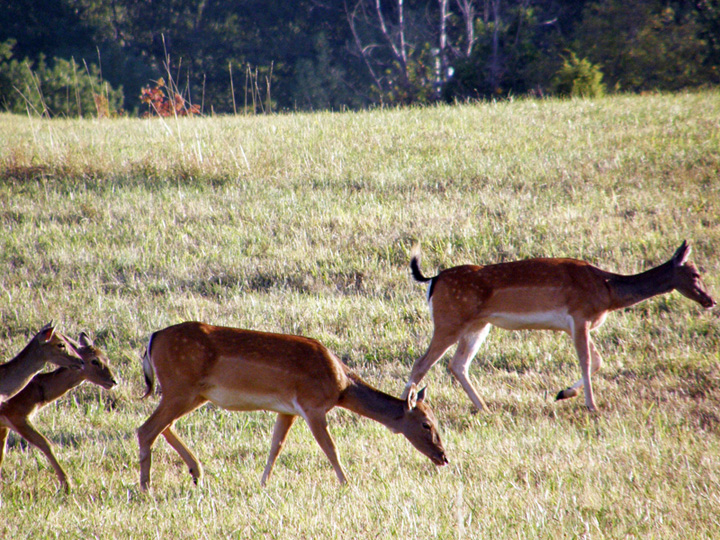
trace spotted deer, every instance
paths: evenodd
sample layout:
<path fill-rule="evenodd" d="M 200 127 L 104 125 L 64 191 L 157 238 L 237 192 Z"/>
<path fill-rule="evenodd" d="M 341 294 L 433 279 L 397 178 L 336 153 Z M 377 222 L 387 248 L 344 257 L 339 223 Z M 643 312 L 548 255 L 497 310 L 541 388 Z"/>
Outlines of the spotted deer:
<path fill-rule="evenodd" d="M 83 382 L 88 381 L 107 389 L 112 388 L 116 383 L 112 373 L 107 364 L 107 359 L 102 351 L 96 347 L 84 332 L 79 339 L 79 343 L 73 343 L 73 348 L 77 350 L 84 363 L 80 369 L 61 367 L 51 372 L 36 374 L 27 385 L 10 399 L 0 405 L 0 467 L 3 461 L 6 442 L 10 430 L 14 431 L 40 450 L 46 457 L 54 469 L 60 483 L 65 491 L 70 491 L 70 483 L 64 471 L 54 455 L 50 442 L 31 424 L 31 418 L 42 408 L 58 399 Z"/>
<path fill-rule="evenodd" d="M 9 399 L 23 388 L 35 374 L 42 370 L 47 363 L 79 369 L 82 365 L 82 361 L 78 353 L 74 349 L 65 336 L 55 330 L 51 322 L 42 328 L 30 341 L 19 354 L 6 363 L 0 365 L 0 403 Z"/>
<path fill-rule="evenodd" d="M 419 266 L 419 248 L 414 249 L 411 258 L 411 271 L 415 281 L 429 282 L 427 297 L 434 328 L 430 344 L 426 352 L 414 362 L 404 394 L 420 382 L 429 370 L 453 344 L 459 344 L 448 366 L 475 406 L 482 411 L 486 405 L 471 382 L 468 373 L 470 364 L 488 334 L 491 325 L 508 330 L 553 330 L 566 332 L 572 338 L 579 361 L 582 378 L 570 387 L 557 393 L 557 400 L 575 397 L 583 387 L 588 410 L 596 411 L 591 378 L 601 367 L 602 360 L 590 336 L 590 331 L 601 326 L 610 312 L 631 306 L 649 298 L 675 290 L 709 310 L 716 303 L 705 290 L 698 270 L 688 261 L 690 246 L 684 241 L 669 261 L 640 274 L 622 275 L 606 271 L 581 260 L 558 258 L 539 258 L 482 266 L 466 265 L 449 268 L 432 277 L 424 277 Z"/>
<path fill-rule="evenodd" d="M 300 416 L 306 421 L 314 437 L 332 465 L 340 483 L 347 481 L 333 441 L 327 429 L 326 415 L 333 407 L 339 406 L 382 423 L 392 431 L 403 435 L 436 465 L 445 465 L 447 460 L 432 410 L 424 401 L 425 391 L 411 386 L 404 401 L 386 394 L 365 382 L 318 341 L 305 337 L 214 326 L 198 322 L 185 322 L 153 333 L 142 361 L 146 384 L 145 398 L 153 392 L 155 375 L 161 389 L 160 404 L 138 431 L 141 489 L 146 490 L 150 485 L 151 453 L 156 438 L 161 434 L 187 465 L 195 484 L 203 474 L 200 463 L 174 430 L 175 421 L 209 401 L 224 409 L 232 411 L 266 410 L 277 413 L 269 456 L 261 480 L 263 487 L 270 476 L 276 459 L 296 418 Z"/>

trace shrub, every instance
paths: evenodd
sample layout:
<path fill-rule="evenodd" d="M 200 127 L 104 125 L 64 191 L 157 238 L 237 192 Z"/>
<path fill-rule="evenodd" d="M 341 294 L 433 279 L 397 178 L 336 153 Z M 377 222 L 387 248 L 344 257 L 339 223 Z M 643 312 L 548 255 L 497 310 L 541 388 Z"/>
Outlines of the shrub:
<path fill-rule="evenodd" d="M 187 102 L 177 90 L 171 80 L 169 85 L 165 83 L 164 79 L 160 78 L 153 86 L 147 86 L 142 89 L 140 98 L 141 102 L 148 106 L 148 111 L 144 112 L 144 117 L 158 116 L 162 117 L 177 116 L 191 116 L 200 114 L 200 107 Z"/>
<path fill-rule="evenodd" d="M 20 113 L 26 112 L 46 116 L 105 116 L 117 114 L 123 101 L 122 88 L 114 89 L 106 82 L 102 80 L 99 68 L 94 64 L 80 66 L 72 59 L 54 58 L 51 63 L 47 63 L 42 54 L 36 63 L 28 59 L 19 61 L 13 57 L 14 39 L 0 44 L 0 106 L 11 112 Z"/>
<path fill-rule="evenodd" d="M 585 58 L 579 60 L 575 52 L 570 52 L 570 56 L 565 58 L 562 65 L 553 78 L 551 82 L 553 92 L 562 96 L 585 97 L 597 97 L 605 94 L 605 87 L 602 81 L 603 75 L 599 67 L 593 64 Z"/>

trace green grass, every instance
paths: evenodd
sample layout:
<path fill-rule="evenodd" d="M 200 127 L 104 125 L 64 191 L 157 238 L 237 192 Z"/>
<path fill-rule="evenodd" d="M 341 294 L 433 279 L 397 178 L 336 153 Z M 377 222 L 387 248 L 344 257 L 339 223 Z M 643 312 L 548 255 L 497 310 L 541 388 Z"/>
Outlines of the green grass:
<path fill-rule="evenodd" d="M 398 396 L 414 361 L 427 347 L 432 329 L 423 288 L 410 280 L 409 249 L 420 241 L 425 274 L 463 262 L 486 263 L 536 256 L 567 256 L 585 259 L 608 270 L 633 273 L 667 260 L 685 238 L 711 292 L 720 292 L 720 93 L 623 96 L 592 100 L 510 102 L 351 113 L 157 120 L 43 120 L 0 114 L 0 359 L 9 360 L 51 318 L 68 334 L 90 331 L 109 356 L 121 385 L 109 392 L 87 385 L 40 413 L 34 423 L 52 442 L 75 488 L 64 496 L 44 456 L 11 435 L 0 479 L 0 538 L 375 538 L 715 538 L 720 534 L 720 310 L 706 311 L 674 292 L 612 315 L 594 337 L 605 363 L 595 385 L 599 415 L 586 414 L 582 398 L 555 404 L 555 393 L 580 377 L 576 357 L 568 336 L 546 332 L 491 332 L 470 371 L 491 412 L 473 415 L 469 400 L 440 363 L 428 375 L 430 402 L 439 418 L 451 465 L 438 470 L 406 442 L 380 425 L 342 410 L 332 411 L 329 424 L 351 483 L 343 488 L 303 422 L 295 423 L 266 490 L 259 486 L 275 418 L 267 412 L 235 414 L 207 406 L 179 421 L 179 430 L 205 466 L 204 482 L 195 488 L 179 458 L 162 439 L 154 446 L 151 493 L 139 492 L 136 429 L 154 409 L 158 397 L 144 401 L 139 356 L 151 332 L 187 319 L 254 329 L 307 335 L 320 339 L 373 384 Z"/>

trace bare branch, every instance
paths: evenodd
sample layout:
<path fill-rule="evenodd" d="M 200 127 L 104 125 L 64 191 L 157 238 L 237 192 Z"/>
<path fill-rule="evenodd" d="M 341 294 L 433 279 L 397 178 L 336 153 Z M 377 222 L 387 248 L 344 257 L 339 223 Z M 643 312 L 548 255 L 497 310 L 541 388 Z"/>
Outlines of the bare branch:
<path fill-rule="evenodd" d="M 358 10 L 362 7 L 362 0 L 359 0 L 356 4 L 352 12 L 348 9 L 347 1 L 345 1 L 345 10 L 346 16 L 355 44 L 358 49 L 375 84 L 382 93 L 383 90 L 382 78 L 378 77 L 371 63 L 370 58 L 369 51 L 378 46 L 374 44 L 363 46 L 355 24 Z"/>
<path fill-rule="evenodd" d="M 469 57 L 476 40 L 474 32 L 474 23 L 476 12 L 474 2 L 473 0 L 456 0 L 464 22 L 466 43 L 463 52 L 463 56 Z"/>

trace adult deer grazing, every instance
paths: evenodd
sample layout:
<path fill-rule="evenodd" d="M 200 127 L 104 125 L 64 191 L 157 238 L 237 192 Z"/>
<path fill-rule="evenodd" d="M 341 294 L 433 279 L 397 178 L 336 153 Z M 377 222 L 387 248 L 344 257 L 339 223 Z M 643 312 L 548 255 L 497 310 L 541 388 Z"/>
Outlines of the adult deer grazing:
<path fill-rule="evenodd" d="M 51 322 L 42 328 L 30 341 L 24 349 L 15 357 L 6 363 L 0 365 L 0 403 L 4 402 L 22 389 L 34 375 L 40 371 L 49 362 L 58 366 L 71 367 L 78 369 L 82 366 L 82 361 L 77 352 L 64 336 L 55 330 Z"/>
<path fill-rule="evenodd" d="M 716 303 L 703 288 L 698 270 L 687 261 L 691 248 L 684 241 L 668 262 L 637 275 L 620 275 L 602 270 L 586 262 L 572 259 L 540 258 L 483 266 L 464 265 L 450 268 L 431 278 L 423 276 L 419 267 L 419 250 L 413 250 L 411 261 L 412 276 L 418 281 L 430 282 L 427 295 L 434 327 L 433 337 L 426 353 L 415 361 L 404 394 L 414 387 L 453 344 L 459 343 L 449 367 L 477 408 L 483 410 L 486 406 L 468 377 L 469 366 L 492 325 L 509 330 L 538 329 L 565 331 L 572 337 L 579 361 L 583 378 L 557 395 L 557 400 L 575 397 L 584 386 L 586 406 L 592 411 L 596 410 L 590 376 L 601 367 L 601 359 L 589 333 L 601 325 L 609 312 L 630 306 L 654 296 L 675 290 L 706 308 L 712 308 Z"/>
<path fill-rule="evenodd" d="M 10 428 L 16 432 L 41 451 L 46 456 L 56 473 L 61 485 L 67 492 L 70 488 L 70 484 L 64 471 L 53 454 L 49 441 L 32 426 L 30 419 L 39 409 L 63 396 L 70 390 L 87 380 L 106 389 L 112 388 L 116 383 L 112 373 L 107 365 L 107 359 L 100 349 L 96 348 L 88 337 L 83 333 L 78 344 L 73 344 L 84 361 L 81 369 L 62 367 L 54 371 L 37 375 L 18 393 L 0 406 L 0 467 L 3 460 L 6 441 Z"/>
<path fill-rule="evenodd" d="M 142 363 L 147 387 L 144 398 L 153 392 L 155 374 L 162 392 L 158 408 L 138 430 L 141 489 L 146 490 L 150 484 L 151 448 L 161 433 L 187 465 L 195 483 L 202 475 L 201 464 L 172 428 L 176 420 L 209 401 L 222 408 L 233 411 L 265 410 L 278 412 L 268 460 L 260 483 L 265 485 L 296 416 L 303 416 L 313 435 L 331 463 L 340 482 L 345 483 L 346 479 L 332 439 L 327 429 L 326 414 L 333 407 L 340 406 L 382 423 L 395 433 L 401 433 L 436 465 L 445 465 L 447 461 L 433 412 L 424 401 L 424 389 L 418 393 L 413 386 L 404 401 L 382 393 L 363 381 L 322 344 L 310 338 L 207 325 L 199 322 L 186 322 L 155 332 L 151 337 Z"/>

